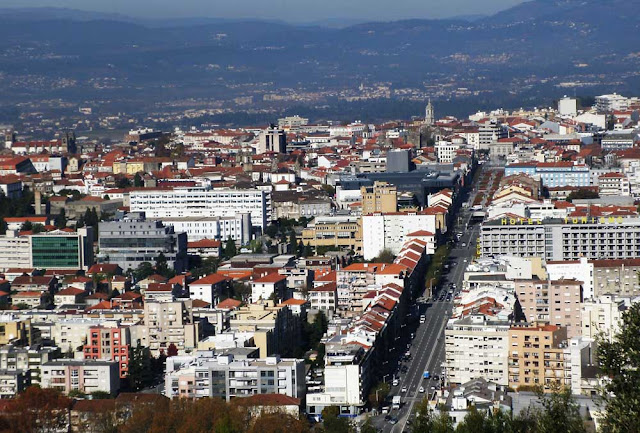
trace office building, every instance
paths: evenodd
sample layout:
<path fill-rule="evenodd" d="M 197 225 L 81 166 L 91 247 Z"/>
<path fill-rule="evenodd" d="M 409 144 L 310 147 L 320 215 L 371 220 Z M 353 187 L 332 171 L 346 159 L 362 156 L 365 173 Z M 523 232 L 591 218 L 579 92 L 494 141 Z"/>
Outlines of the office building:
<path fill-rule="evenodd" d="M 231 217 L 206 217 L 162 218 L 161 221 L 166 226 L 173 226 L 175 233 L 186 233 L 188 241 L 191 242 L 207 239 L 219 240 L 224 242 L 230 238 L 242 246 L 251 240 L 252 227 L 251 222 L 251 216 L 248 212 Z"/>
<path fill-rule="evenodd" d="M 286 135 L 283 129 L 278 129 L 275 125 L 271 125 L 266 130 L 262 131 L 258 138 L 256 150 L 258 154 L 269 152 L 273 152 L 282 154 L 286 153 L 286 144 L 287 146 Z"/>
<path fill-rule="evenodd" d="M 391 150 L 387 152 L 386 172 L 406 173 L 410 171 L 411 157 L 410 151 L 406 150 Z"/>
<path fill-rule="evenodd" d="M 105 263 L 117 264 L 122 270 L 135 269 L 143 262 L 155 263 L 159 255 L 163 254 L 167 261 L 167 265 L 179 273 L 186 269 L 187 263 L 187 237 L 185 233 L 175 233 L 173 226 L 165 226 L 162 222 L 155 220 L 148 220 L 138 214 L 130 214 L 120 220 L 99 222 L 99 250 L 98 261 Z"/>
<path fill-rule="evenodd" d="M 359 218 L 352 216 L 318 216 L 312 220 L 302 232 L 302 241 L 304 245 L 308 245 L 315 248 L 340 249 L 344 248 L 354 250 L 357 254 L 361 253 L 362 245 L 362 233 Z"/>
<path fill-rule="evenodd" d="M 270 193 L 260 190 L 207 189 L 203 188 L 176 188 L 174 189 L 147 189 L 130 191 L 130 207 L 132 212 L 144 212 L 147 218 L 154 219 L 197 217 L 235 217 L 240 214 L 247 213 L 251 215 L 251 224 L 262 229 L 271 221 L 271 200 Z"/>
<path fill-rule="evenodd" d="M 509 335 L 510 323 L 506 321 L 498 321 L 480 314 L 473 314 L 469 316 L 448 323 L 445 332 L 445 364 L 447 380 L 451 383 L 460 384 L 476 379 L 482 378 L 504 386 L 508 386 L 508 367 Z"/>
<path fill-rule="evenodd" d="M 72 391 L 78 391 L 86 394 L 90 394 L 94 392 L 105 392 L 115 396 L 120 388 L 120 380 L 117 363 L 110 361 L 84 360 L 77 360 L 65 359 L 48 362 L 42 365 L 41 370 L 41 386 L 44 388 L 52 388 L 64 394 L 68 394 Z"/>

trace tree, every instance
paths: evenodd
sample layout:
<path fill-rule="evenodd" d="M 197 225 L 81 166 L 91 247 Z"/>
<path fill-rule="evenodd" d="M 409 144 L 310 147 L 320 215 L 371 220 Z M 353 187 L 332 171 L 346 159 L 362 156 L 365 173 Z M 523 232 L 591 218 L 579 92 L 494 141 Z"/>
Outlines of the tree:
<path fill-rule="evenodd" d="M 224 252 L 225 257 L 229 258 L 229 259 L 237 255 L 237 249 L 234 240 L 229 236 L 225 245 Z"/>
<path fill-rule="evenodd" d="M 30 222 L 32 221 L 26 220 L 21 226 L 20 231 L 32 231 L 33 227 L 33 224 Z"/>
<path fill-rule="evenodd" d="M 139 281 L 146 279 L 148 276 L 153 275 L 154 271 L 153 266 L 148 262 L 143 262 L 133 271 L 133 275 L 134 277 L 136 282 Z"/>
<path fill-rule="evenodd" d="M 55 221 L 55 226 L 60 229 L 66 228 L 67 223 L 66 212 L 64 208 L 60 209 L 60 213 L 56 216 Z"/>
<path fill-rule="evenodd" d="M 309 431 L 309 424 L 304 420 L 296 418 L 286 413 L 264 413 L 255 419 L 248 431 L 250 433 L 305 433 Z"/>
<path fill-rule="evenodd" d="M 4 431 L 27 433 L 54 432 L 65 428 L 67 423 L 67 411 L 71 405 L 72 400 L 64 396 L 54 389 L 43 389 L 37 386 L 30 386 L 23 392 L 18 395 L 16 399 L 11 400 L 0 418 L 1 429 Z"/>
<path fill-rule="evenodd" d="M 144 182 L 140 174 L 138 173 L 136 173 L 134 177 L 134 187 L 142 187 L 144 186 Z"/>
<path fill-rule="evenodd" d="M 289 233 L 289 244 L 288 249 L 290 254 L 296 254 L 298 244 L 296 234 L 294 229 L 291 229 Z"/>
<path fill-rule="evenodd" d="M 128 377 L 129 381 L 129 388 L 134 391 L 138 391 L 143 388 L 149 385 L 153 379 L 151 365 L 151 356 L 149 348 L 138 344 L 138 346 L 129 348 L 129 373 Z"/>
<path fill-rule="evenodd" d="M 303 254 L 304 258 L 313 256 L 313 250 L 309 242 L 304 247 Z"/>
<path fill-rule="evenodd" d="M 352 433 L 353 429 L 348 419 L 344 417 L 339 416 L 340 412 L 339 407 L 335 406 L 327 406 L 322 412 L 323 423 L 325 432 L 328 433 Z"/>
<path fill-rule="evenodd" d="M 360 433 L 377 433 L 377 430 L 373 425 L 370 418 L 368 416 L 364 423 L 361 427 L 360 429 Z"/>
<path fill-rule="evenodd" d="M 32 225 L 32 232 L 35 234 L 40 233 L 45 231 L 45 227 L 41 224 L 37 223 Z"/>
<path fill-rule="evenodd" d="M 386 383 L 383 382 L 371 389 L 368 398 L 370 405 L 375 408 L 380 406 L 384 402 L 390 391 L 390 386 Z"/>
<path fill-rule="evenodd" d="M 640 388 L 637 384 L 640 384 L 640 303 L 634 303 L 623 315 L 619 332 L 610 339 L 605 335 L 599 335 L 598 340 L 597 358 L 605 383 L 600 392 L 603 405 L 603 411 L 601 421 L 601 431 L 605 433 L 640 432 Z"/>
<path fill-rule="evenodd" d="M 586 433 L 584 422 L 579 411 L 579 406 L 572 397 L 570 388 L 564 388 L 560 389 L 559 385 L 555 385 L 551 393 L 544 394 L 542 390 L 538 390 L 538 396 L 542 409 L 535 412 L 537 431 L 540 433 L 552 432 L 575 433 Z M 623 430 L 628 432 L 629 430 Z"/>
<path fill-rule="evenodd" d="M 297 248 L 297 256 L 299 257 L 303 257 L 304 253 L 304 245 L 301 239 L 298 243 Z"/>
<path fill-rule="evenodd" d="M 131 181 L 125 176 L 121 176 L 117 178 L 116 183 L 115 183 L 117 188 L 119 188 L 123 189 L 131 187 Z"/>
<path fill-rule="evenodd" d="M 157 256 L 155 266 L 155 270 L 158 274 L 166 277 L 169 275 L 170 271 L 167 260 L 165 255 L 162 252 Z"/>
<path fill-rule="evenodd" d="M 571 201 L 575 199 L 594 199 L 599 198 L 598 192 L 592 190 L 587 188 L 579 188 L 571 192 L 567 197 L 567 201 Z"/>
<path fill-rule="evenodd" d="M 109 399 L 112 397 L 111 396 L 108 392 L 104 391 L 95 391 L 90 394 L 92 399 Z"/>
<path fill-rule="evenodd" d="M 372 263 L 393 263 L 395 259 L 395 255 L 388 249 L 383 249 L 378 256 L 371 260 Z"/>
<path fill-rule="evenodd" d="M 167 357 L 171 357 L 179 355 L 178 354 L 178 350 L 174 343 L 170 343 L 168 347 L 167 348 Z"/>
<path fill-rule="evenodd" d="M 271 223 L 266 228 L 265 227 L 264 234 L 270 237 L 271 238 L 275 238 L 278 232 L 278 228 L 275 224 Z"/>

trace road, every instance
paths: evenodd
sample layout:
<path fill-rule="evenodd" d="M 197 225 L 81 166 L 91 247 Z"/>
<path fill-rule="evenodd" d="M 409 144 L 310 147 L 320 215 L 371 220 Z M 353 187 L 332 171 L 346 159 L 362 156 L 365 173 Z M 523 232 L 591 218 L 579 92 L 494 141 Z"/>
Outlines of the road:
<path fill-rule="evenodd" d="M 432 394 L 441 386 L 441 382 L 433 379 L 434 374 L 442 379 L 442 365 L 445 357 L 444 344 L 444 329 L 451 314 L 453 300 L 446 295 L 451 283 L 455 285 L 460 291 L 467 263 L 475 257 L 477 240 L 479 233 L 480 226 L 471 222 L 471 212 L 461 209 L 457 225 L 451 228 L 452 233 L 462 233 L 461 237 L 453 244 L 448 261 L 450 267 L 448 272 L 443 272 L 439 292 L 435 293 L 436 299 L 428 299 L 428 302 L 419 304 L 421 314 L 425 314 L 425 323 L 419 324 L 415 332 L 415 336 L 410 343 L 411 359 L 399 365 L 399 370 L 406 366 L 406 372 L 399 375 L 399 384 L 391 388 L 389 399 L 393 396 L 402 395 L 402 405 L 400 409 L 391 411 L 390 416 L 397 419 L 397 424 L 392 424 L 384 420 L 384 416 L 380 415 L 372 419 L 374 426 L 384 433 L 410 432 L 410 420 L 416 403 L 426 397 L 427 393 Z M 423 371 L 430 371 L 432 379 L 423 379 Z M 420 393 L 420 387 L 424 387 L 425 393 Z M 473 202 L 475 192 L 468 201 Z M 406 344 L 405 339 L 398 344 Z M 406 392 L 401 392 L 406 386 Z"/>

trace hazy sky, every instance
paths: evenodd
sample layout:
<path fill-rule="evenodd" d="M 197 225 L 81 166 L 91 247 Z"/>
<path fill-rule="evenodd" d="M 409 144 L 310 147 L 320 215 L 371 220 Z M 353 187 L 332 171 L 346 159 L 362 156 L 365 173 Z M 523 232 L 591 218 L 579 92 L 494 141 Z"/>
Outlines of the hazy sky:
<path fill-rule="evenodd" d="M 437 18 L 460 15 L 479 14 L 490 14 L 522 2 L 522 0 L 344 0 L 0 0 L 0 7 L 59 7 L 98 11 L 153 18 L 183 17 L 263 18 L 305 22 L 335 18 L 346 19 L 389 20 L 407 18 Z"/>

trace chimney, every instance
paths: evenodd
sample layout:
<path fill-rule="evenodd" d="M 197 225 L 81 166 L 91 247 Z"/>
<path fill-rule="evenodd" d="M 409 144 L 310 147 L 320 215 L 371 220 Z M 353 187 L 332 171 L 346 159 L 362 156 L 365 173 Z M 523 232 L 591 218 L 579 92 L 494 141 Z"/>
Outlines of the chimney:
<path fill-rule="evenodd" d="M 42 201 L 41 192 L 39 191 L 35 191 L 34 196 L 34 210 L 36 215 L 40 215 L 41 213 Z"/>

